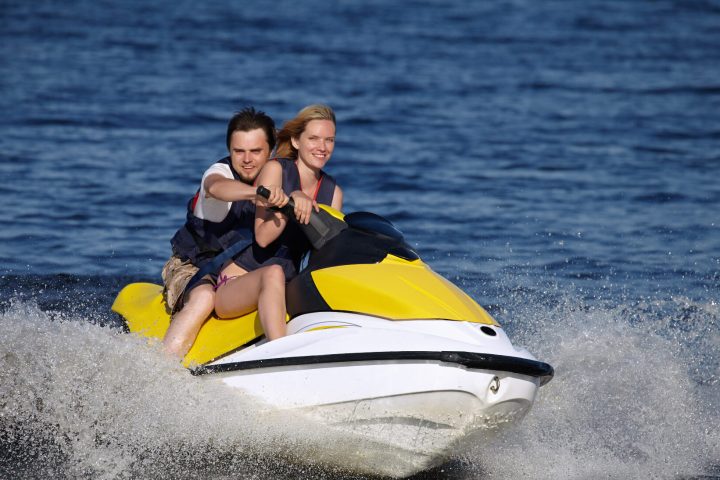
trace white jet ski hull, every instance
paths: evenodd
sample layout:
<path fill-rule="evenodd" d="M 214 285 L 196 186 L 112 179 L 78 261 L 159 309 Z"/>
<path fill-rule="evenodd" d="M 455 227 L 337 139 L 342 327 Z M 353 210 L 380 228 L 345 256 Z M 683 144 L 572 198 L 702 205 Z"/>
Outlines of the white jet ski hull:
<path fill-rule="evenodd" d="M 291 410 L 337 430 L 350 433 L 372 448 L 394 453 L 394 462 L 388 462 L 385 455 L 342 456 L 343 466 L 370 473 L 403 476 L 434 466 L 468 446 L 489 437 L 501 427 L 520 421 L 532 406 L 539 386 L 543 383 L 542 366 L 527 351 L 514 348 L 500 327 L 463 322 L 439 320 L 391 321 L 364 315 L 339 312 L 322 312 L 299 316 L 288 324 L 290 336 L 235 352 L 198 370 L 208 380 L 221 381 L 230 387 L 259 398 L 274 409 Z"/>

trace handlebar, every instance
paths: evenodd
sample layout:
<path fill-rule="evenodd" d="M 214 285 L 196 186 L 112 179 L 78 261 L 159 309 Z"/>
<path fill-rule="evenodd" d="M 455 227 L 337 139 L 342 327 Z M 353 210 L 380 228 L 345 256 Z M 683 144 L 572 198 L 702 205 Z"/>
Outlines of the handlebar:
<path fill-rule="evenodd" d="M 293 200 L 290 196 L 288 203 L 282 207 L 270 207 L 273 209 L 280 212 L 289 218 L 295 219 L 294 210 L 295 205 Z M 269 189 L 261 185 L 257 187 L 256 194 L 268 200 L 271 193 Z"/>
<path fill-rule="evenodd" d="M 315 250 L 320 249 L 328 241 L 333 238 L 341 231 L 347 228 L 347 223 L 332 216 L 322 209 L 318 212 L 311 210 L 310 219 L 308 224 L 297 223 L 312 245 Z M 293 199 L 289 197 L 289 202 L 282 207 L 271 207 L 293 221 L 297 222 L 294 210 L 295 205 Z M 268 199 L 270 195 L 270 190 L 261 185 L 257 189 L 257 194 L 263 198 Z"/>

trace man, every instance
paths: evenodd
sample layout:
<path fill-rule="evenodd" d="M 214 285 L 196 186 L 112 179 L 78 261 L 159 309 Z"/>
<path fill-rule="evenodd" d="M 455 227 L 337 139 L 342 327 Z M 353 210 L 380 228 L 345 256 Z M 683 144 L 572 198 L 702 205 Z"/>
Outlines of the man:
<path fill-rule="evenodd" d="M 228 125 L 226 140 L 229 155 L 210 166 L 202 177 L 200 188 L 189 204 L 186 223 L 171 240 L 173 255 L 163 268 L 164 292 L 167 307 L 173 316 L 163 341 L 165 351 L 183 358 L 191 347 L 202 325 L 214 309 L 217 274 L 216 269 L 189 285 L 200 269 L 207 265 L 223 252 L 232 247 L 236 249 L 248 246 L 252 243 L 255 212 L 256 187 L 254 181 L 267 161 L 276 141 L 275 125 L 272 119 L 263 112 L 247 107 L 232 117 Z M 269 206 L 282 206 L 289 200 L 280 186 L 266 186 L 271 192 L 270 199 L 262 201 Z M 284 280 L 269 274 L 265 280 L 269 284 L 282 281 L 283 305 L 284 301 Z M 262 324 L 266 331 L 284 331 L 284 318 L 282 327 Z M 267 285 L 268 289 L 277 290 L 277 285 Z"/>

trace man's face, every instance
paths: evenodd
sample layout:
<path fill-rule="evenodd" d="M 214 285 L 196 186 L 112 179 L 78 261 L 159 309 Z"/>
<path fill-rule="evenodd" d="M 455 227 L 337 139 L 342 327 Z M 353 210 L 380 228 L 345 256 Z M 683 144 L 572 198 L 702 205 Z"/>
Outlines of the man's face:
<path fill-rule="evenodd" d="M 230 155 L 232 166 L 241 177 L 244 182 L 252 184 L 262 168 L 268 160 L 270 153 L 270 148 L 265 133 L 261 128 L 249 131 L 236 131 L 232 134 L 230 142 Z"/>

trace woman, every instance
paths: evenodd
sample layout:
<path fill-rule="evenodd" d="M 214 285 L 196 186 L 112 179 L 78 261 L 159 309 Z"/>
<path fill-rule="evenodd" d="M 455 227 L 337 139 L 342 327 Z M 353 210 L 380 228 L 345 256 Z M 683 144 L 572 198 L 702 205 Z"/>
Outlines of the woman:
<path fill-rule="evenodd" d="M 286 123 L 278 134 L 277 158 L 268 162 L 258 177 L 258 184 L 268 186 L 282 185 L 284 192 L 290 192 L 295 204 L 295 214 L 299 222 L 308 223 L 312 209 L 318 210 L 317 202 L 327 204 L 338 210 L 342 208 L 343 193 L 333 177 L 322 171 L 334 151 L 336 124 L 334 112 L 328 106 L 316 104 L 304 108 L 291 120 Z M 266 292 L 268 296 L 277 299 L 281 293 L 276 290 L 281 276 L 287 281 L 297 274 L 300 258 L 311 246 L 297 225 L 291 222 L 282 214 L 270 209 L 268 204 L 257 203 L 253 245 L 239 254 L 235 261 L 221 272 L 220 279 L 215 298 L 215 312 L 222 318 L 244 315 L 255 309 L 256 305 L 247 300 L 254 297 L 243 292 L 258 293 L 259 303 L 264 293 L 260 288 L 260 271 L 267 271 L 266 275 L 272 275 L 275 290 Z M 272 330 L 265 335 L 271 340 L 284 335 L 286 330 L 285 319 L 285 302 L 280 305 L 278 301 L 273 310 L 274 317 L 263 322 L 273 326 Z M 284 282 L 282 282 L 282 298 L 284 299 Z"/>

